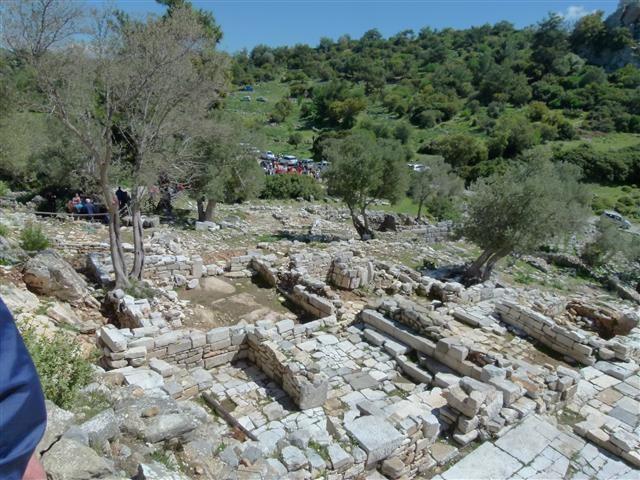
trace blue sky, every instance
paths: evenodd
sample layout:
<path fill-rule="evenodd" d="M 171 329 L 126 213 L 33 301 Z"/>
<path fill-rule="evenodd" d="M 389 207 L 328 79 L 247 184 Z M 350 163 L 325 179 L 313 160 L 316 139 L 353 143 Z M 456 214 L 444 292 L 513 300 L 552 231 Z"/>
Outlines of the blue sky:
<path fill-rule="evenodd" d="M 584 1 L 510 0 L 301 0 L 193 0 L 194 5 L 212 12 L 225 33 L 220 47 L 230 53 L 245 48 L 249 49 L 259 44 L 276 46 L 306 43 L 315 46 L 323 35 L 335 39 L 344 33 L 358 39 L 366 30 L 378 28 L 385 37 L 406 29 L 418 31 L 425 26 L 441 29 L 446 27 L 461 28 L 504 20 L 510 21 L 518 27 L 534 24 L 549 12 L 558 12 L 573 20 L 583 14 L 596 10 L 604 10 L 607 15 L 616 9 L 618 0 Z M 149 13 L 162 13 L 163 8 L 151 0 L 115 0 L 116 6 L 135 16 L 143 16 Z M 98 3 L 102 0 L 90 0 L 90 3 Z"/>

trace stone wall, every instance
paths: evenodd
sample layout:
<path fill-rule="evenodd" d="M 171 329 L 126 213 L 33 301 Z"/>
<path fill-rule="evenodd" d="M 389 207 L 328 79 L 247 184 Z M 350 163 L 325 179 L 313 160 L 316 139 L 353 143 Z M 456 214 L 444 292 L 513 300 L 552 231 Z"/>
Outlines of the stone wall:
<path fill-rule="evenodd" d="M 328 278 L 331 284 L 341 289 L 350 290 L 367 286 L 373 282 L 375 274 L 373 262 L 362 259 L 359 261 L 355 260 L 352 252 L 342 252 L 333 259 L 329 269 Z"/>
<path fill-rule="evenodd" d="M 384 301 L 378 309 L 389 317 L 410 328 L 417 333 L 428 338 L 437 340 L 449 334 L 450 330 L 447 324 L 447 320 L 440 314 L 432 309 L 421 306 L 401 296 L 396 296 L 391 300 Z"/>
<path fill-rule="evenodd" d="M 199 278 L 206 274 L 201 257 L 195 256 L 190 258 L 183 255 L 147 255 L 145 258 L 145 273 L 151 277 L 169 281 L 179 275 L 186 277 Z"/>
<path fill-rule="evenodd" d="M 198 279 L 203 276 L 220 274 L 221 272 L 217 265 L 204 265 L 201 257 L 197 256 L 189 257 L 182 255 L 159 255 L 154 254 L 145 256 L 145 277 L 168 284 L 184 285 L 188 279 Z M 86 258 L 86 266 L 89 276 L 102 285 L 107 285 L 113 280 L 113 269 L 109 255 L 104 253 L 90 252 Z M 129 264 L 132 259 L 132 255 L 127 255 L 126 259 Z"/>
<path fill-rule="evenodd" d="M 265 257 L 260 258 L 258 257 L 253 257 L 249 265 L 256 273 L 256 275 L 268 285 L 274 289 L 277 285 L 278 281 L 277 272 L 273 269 L 270 261 Z"/>
<path fill-rule="evenodd" d="M 453 229 L 453 221 L 443 221 L 435 224 L 430 224 L 426 226 L 425 233 L 425 239 L 427 243 L 433 243 L 442 242 L 448 240 L 451 236 Z"/>
<path fill-rule="evenodd" d="M 310 276 L 320 280 L 325 281 L 331 264 L 332 258 L 330 254 L 322 251 L 316 251 L 312 252 L 307 252 L 297 253 L 290 255 L 291 261 L 291 270 L 305 276 Z"/>
<path fill-rule="evenodd" d="M 264 373 L 279 384 L 301 410 L 314 408 L 322 406 L 327 398 L 328 386 L 328 378 L 323 374 L 310 372 L 305 365 L 296 362 L 288 358 L 286 354 L 279 350 L 277 343 L 265 339 L 261 332 L 255 332 L 249 335 L 249 343 L 250 348 L 248 357 L 255 364 L 259 366 Z"/>
<path fill-rule="evenodd" d="M 602 415 L 591 415 L 585 420 L 575 425 L 574 431 L 581 436 L 594 443 L 598 446 L 622 458 L 635 467 L 640 469 L 640 440 L 637 435 L 624 429 L 622 426 L 616 424 L 616 421 L 610 417 Z"/>
<path fill-rule="evenodd" d="M 314 408 L 323 404 L 326 399 L 328 386 L 327 378 L 318 372 L 313 372 L 303 363 L 299 362 L 283 353 L 272 339 L 287 340 L 299 340 L 324 326 L 335 324 L 335 317 L 296 326 L 292 320 L 283 320 L 275 324 L 267 321 L 259 322 L 255 325 L 223 327 L 213 329 L 206 333 L 198 331 L 180 330 L 173 331 L 156 326 L 118 329 L 112 325 L 107 325 L 97 332 L 98 346 L 103 350 L 103 365 L 108 368 L 138 367 L 158 360 L 187 369 L 211 369 L 241 359 L 249 359 L 265 372 L 272 379 L 279 383 L 301 409 Z"/>
<path fill-rule="evenodd" d="M 335 315 L 336 311 L 334 304 L 330 299 L 321 296 L 311 291 L 306 287 L 302 285 L 295 285 L 292 292 L 289 296 L 289 299 L 298 306 L 316 318 L 323 318 L 331 315 Z"/>
<path fill-rule="evenodd" d="M 572 358 L 585 365 L 592 365 L 595 361 L 594 349 L 589 345 L 589 338 L 582 332 L 566 328 L 557 324 L 550 318 L 511 301 L 505 300 L 496 304 L 496 309 L 503 321 L 520 329 L 530 336 L 557 352 Z"/>

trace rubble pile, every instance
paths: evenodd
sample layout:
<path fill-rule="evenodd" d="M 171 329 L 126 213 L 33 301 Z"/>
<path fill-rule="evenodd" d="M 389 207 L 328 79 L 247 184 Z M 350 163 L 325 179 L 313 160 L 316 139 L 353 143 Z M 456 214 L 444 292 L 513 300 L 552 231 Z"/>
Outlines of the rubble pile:
<path fill-rule="evenodd" d="M 367 287 L 374 279 L 375 274 L 373 262 L 364 259 L 356 264 L 353 263 L 354 258 L 352 252 L 344 252 L 333 258 L 328 274 L 331 284 L 341 289 L 350 290 Z"/>

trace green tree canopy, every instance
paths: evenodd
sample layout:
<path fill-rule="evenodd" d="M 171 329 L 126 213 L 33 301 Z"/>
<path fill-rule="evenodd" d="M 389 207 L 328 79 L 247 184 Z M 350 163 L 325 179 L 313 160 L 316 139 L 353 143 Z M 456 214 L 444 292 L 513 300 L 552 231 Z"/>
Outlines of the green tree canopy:
<path fill-rule="evenodd" d="M 588 215 L 590 198 L 585 186 L 579 182 L 580 172 L 576 166 L 566 163 L 553 163 L 546 159 L 535 158 L 512 164 L 504 174 L 494 174 L 474 184 L 468 207 L 468 215 L 461 230 L 464 236 L 478 245 L 484 251 L 469 267 L 466 273 L 467 281 L 471 282 L 488 279 L 496 262 L 510 253 L 524 254 L 532 251 L 546 242 L 571 234 L 583 226 Z"/>
<path fill-rule="evenodd" d="M 257 197 L 260 193 L 264 184 L 264 173 L 257 162 L 251 148 L 261 142 L 259 135 L 249 129 L 237 118 L 230 115 L 218 115 L 209 135 L 202 139 L 196 149 L 195 158 L 191 165 L 191 193 L 198 203 L 198 216 L 200 221 L 208 221 L 212 220 L 216 205 L 221 202 L 234 203 Z"/>
<path fill-rule="evenodd" d="M 423 161 L 425 169 L 419 172 L 413 172 L 411 179 L 410 190 L 411 197 L 418 205 L 417 220 L 420 220 L 423 206 L 430 203 L 434 204 L 434 206 L 441 207 L 451 202 L 452 198 L 463 190 L 464 186 L 462 179 L 455 174 L 452 170 L 451 165 L 444 161 L 444 159 L 438 156 L 432 156 Z"/>
<path fill-rule="evenodd" d="M 324 151 L 326 157 L 332 164 L 326 174 L 328 193 L 342 199 L 350 210 L 353 224 L 362 240 L 373 238 L 374 234 L 370 226 L 366 209 L 376 199 L 387 199 L 394 203 L 406 192 L 407 172 L 405 151 L 399 142 L 385 139 L 377 139 L 369 132 L 358 131 L 342 139 L 330 139 Z"/>
<path fill-rule="evenodd" d="M 461 133 L 437 138 L 432 144 L 430 149 L 432 152 L 443 156 L 445 161 L 451 165 L 455 170 L 459 170 L 466 166 L 471 166 L 487 160 L 488 152 L 487 147 L 482 139 L 466 134 Z"/>

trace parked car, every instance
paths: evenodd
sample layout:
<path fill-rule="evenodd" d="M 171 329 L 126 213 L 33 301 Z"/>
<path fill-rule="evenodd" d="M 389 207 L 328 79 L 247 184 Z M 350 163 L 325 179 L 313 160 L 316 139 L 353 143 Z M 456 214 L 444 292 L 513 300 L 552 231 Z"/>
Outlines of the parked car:
<path fill-rule="evenodd" d="M 281 160 L 281 163 L 285 165 L 293 166 L 297 165 L 298 161 L 298 160 L 295 156 L 291 155 L 284 155 Z"/>
<path fill-rule="evenodd" d="M 262 159 L 272 161 L 276 160 L 276 155 L 271 151 L 265 151 L 267 152 L 263 152 L 261 156 Z"/>
<path fill-rule="evenodd" d="M 614 211 L 603 211 L 602 217 L 610 220 L 617 224 L 620 228 L 627 229 L 631 228 L 631 223 L 627 220 L 620 214 Z"/>

